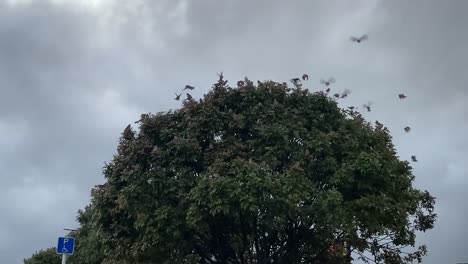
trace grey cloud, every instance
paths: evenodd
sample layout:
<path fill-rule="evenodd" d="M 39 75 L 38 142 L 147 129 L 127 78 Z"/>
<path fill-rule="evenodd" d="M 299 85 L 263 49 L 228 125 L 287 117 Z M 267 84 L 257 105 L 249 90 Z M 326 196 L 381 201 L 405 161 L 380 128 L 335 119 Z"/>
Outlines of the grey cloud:
<path fill-rule="evenodd" d="M 417 187 L 428 189 L 438 197 L 439 222 L 435 230 L 422 236 L 419 241 L 429 243 L 430 256 L 423 263 L 449 263 L 462 261 L 465 253 L 462 245 L 467 234 L 463 225 L 468 209 L 465 199 L 468 145 L 466 139 L 466 82 L 467 56 L 465 50 L 468 40 L 464 27 L 468 22 L 462 12 L 468 8 L 466 2 L 418 1 L 298 1 L 291 3 L 280 1 L 217 1 L 211 0 L 189 1 L 104 1 L 104 8 L 93 10 L 70 3 L 56 4 L 40 1 L 14 6 L 0 2 L 0 133 L 3 137 L 0 141 L 0 211 L 0 259 L 6 263 L 17 263 L 35 250 L 53 245 L 63 227 L 75 227 L 76 210 L 88 203 L 91 186 L 102 182 L 101 167 L 114 153 L 119 133 L 127 124 L 137 120 L 140 113 L 161 111 L 179 106 L 172 99 L 173 93 L 188 83 L 198 87 L 193 93 L 198 96 L 207 91 L 219 71 L 223 71 L 232 85 L 240 78 L 284 80 L 308 72 L 311 79 L 305 86 L 312 90 L 320 89 L 319 78 L 333 76 L 338 80 L 333 91 L 349 88 L 353 91 L 349 98 L 339 104 L 360 106 L 368 101 L 373 101 L 373 112 L 363 114 L 370 120 L 378 119 L 390 127 L 401 158 L 408 159 L 414 152 L 421 161 L 414 165 Z M 369 32 L 369 41 L 359 45 L 348 42 L 349 36 Z M 401 130 L 407 124 L 414 128 L 409 135 Z M 404 91 L 409 97 L 403 102 L 396 95 Z"/>
<path fill-rule="evenodd" d="M 413 86 L 417 86 L 426 91 L 426 96 L 420 100 L 443 107 L 447 100 L 456 97 L 466 97 L 468 93 L 464 88 L 466 79 L 465 74 L 468 70 L 467 65 L 468 54 L 464 52 L 468 37 L 468 33 L 464 28 L 466 21 L 465 11 L 468 7 L 468 3 L 464 1 L 445 2 L 430 0 L 432 1 L 414 1 L 410 2 L 400 1 L 382 1 L 380 9 L 387 13 L 382 29 L 386 32 L 376 40 L 376 44 L 396 50 L 408 59 L 408 65 L 404 65 L 406 72 L 406 78 L 411 81 Z"/>
<path fill-rule="evenodd" d="M 136 120 L 140 111 L 127 107 L 125 99 L 104 98 L 108 89 L 125 78 L 127 56 L 118 52 L 109 53 L 95 42 L 101 32 L 94 28 L 98 21 L 93 15 L 69 5 L 56 5 L 41 1 L 12 7 L 2 2 L 0 10 L 0 131 L 5 142 L 0 151 L 1 200 L 0 204 L 2 232 L 0 252 L 1 263 L 17 263 L 37 249 L 54 245 L 56 237 L 63 234 L 62 227 L 75 227 L 76 211 L 88 202 L 90 187 L 103 181 L 100 171 L 104 161 L 111 158 L 121 129 L 129 122 Z"/>

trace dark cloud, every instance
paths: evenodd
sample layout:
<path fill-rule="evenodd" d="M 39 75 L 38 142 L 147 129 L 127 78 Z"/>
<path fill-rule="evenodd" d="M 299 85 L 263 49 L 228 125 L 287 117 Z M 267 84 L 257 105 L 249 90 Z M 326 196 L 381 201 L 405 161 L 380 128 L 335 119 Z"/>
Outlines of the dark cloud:
<path fill-rule="evenodd" d="M 120 63 L 115 63 L 118 53 L 110 54 L 98 46 L 99 31 L 94 27 L 99 20 L 87 11 L 67 4 L 57 5 L 43 1 L 14 5 L 1 3 L 0 12 L 0 129 L 2 146 L 0 152 L 1 183 L 0 188 L 1 197 L 0 208 L 2 215 L 0 222 L 0 254 L 2 263 L 20 263 L 21 258 L 46 245 L 54 245 L 56 237 L 63 233 L 62 228 L 75 226 L 76 211 L 87 203 L 91 186 L 103 181 L 100 171 L 104 161 L 112 157 L 119 131 L 127 122 L 135 120 L 139 111 L 127 107 L 124 99 L 117 97 L 112 98 L 108 90 L 113 87 L 111 80 L 119 83 L 126 70 Z M 121 57 L 127 59 L 125 53 Z"/>
<path fill-rule="evenodd" d="M 207 91 L 220 70 L 232 84 L 246 75 L 253 79 L 285 80 L 307 72 L 311 78 L 306 88 L 315 90 L 320 88 L 319 78 L 333 76 L 337 79 L 334 90 L 352 89 L 352 93 L 342 105 L 360 105 L 373 101 L 373 111 L 364 115 L 371 120 L 379 119 L 391 128 L 400 156 L 405 159 L 415 153 L 421 161 L 414 165 L 417 186 L 429 190 L 437 196 L 440 218 L 436 229 L 420 237 L 420 241 L 429 244 L 430 255 L 423 263 L 453 263 L 468 260 L 463 247 L 467 234 L 463 224 L 468 215 L 468 206 L 465 202 L 468 144 L 465 137 L 467 131 L 466 82 L 468 34 L 463 28 L 468 22 L 463 13 L 468 6 L 464 1 L 443 2 L 439 1 L 297 1 L 293 3 L 278 0 L 244 1 L 229 0 L 221 2 L 213 0 L 187 1 L 122 1 L 100 0 L 95 8 L 70 1 L 53 2 L 33 1 L 20 4 L 0 3 L 0 181 L 0 258 L 2 263 L 17 263 L 35 250 L 53 245 L 64 227 L 75 227 L 76 211 L 88 203 L 90 187 L 104 180 L 101 174 L 102 163 L 112 158 L 120 132 L 127 124 L 137 120 L 140 113 L 161 111 L 177 107 L 172 93 L 189 83 L 199 88 L 193 92 L 197 97 Z M 369 33 L 369 41 L 357 45 L 348 41 L 349 36 Z M 401 91 L 409 95 L 403 102 L 396 97 Z M 414 129 L 407 135 L 402 129 L 408 124 Z"/>

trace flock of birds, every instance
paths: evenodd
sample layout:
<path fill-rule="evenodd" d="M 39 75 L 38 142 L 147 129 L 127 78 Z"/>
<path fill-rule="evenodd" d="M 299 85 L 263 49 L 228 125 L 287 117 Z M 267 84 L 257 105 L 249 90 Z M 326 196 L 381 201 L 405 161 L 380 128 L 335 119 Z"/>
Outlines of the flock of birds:
<path fill-rule="evenodd" d="M 293 85 L 297 88 L 301 88 L 303 80 L 308 82 L 309 78 L 308 74 L 304 74 L 300 77 L 295 77 L 290 80 Z M 326 87 L 324 91 L 328 94 L 331 90 L 331 85 L 337 81 L 332 77 L 326 79 L 321 78 L 320 83 Z M 179 101 L 182 95 L 185 91 L 190 90 L 194 90 L 196 87 L 189 85 L 185 85 L 185 86 L 180 93 L 175 93 L 175 100 Z M 346 98 L 352 91 L 348 89 L 344 89 L 341 93 L 334 93 L 333 97 L 340 99 Z M 359 37 L 351 36 L 349 40 L 356 43 L 360 43 L 368 39 L 368 35 L 365 34 Z M 369 102 L 362 105 L 363 108 L 369 112 L 371 111 L 372 102 Z M 220 82 L 224 82 L 225 85 L 228 81 L 223 79 L 223 74 L 222 72 L 218 74 Z M 397 96 L 401 100 L 407 99 L 407 95 L 401 93 Z M 241 87 L 245 85 L 244 81 L 241 80 L 237 82 L 237 86 Z M 411 127 L 407 126 L 402 130 L 407 133 L 411 132 Z M 411 155 L 411 162 L 418 162 L 418 161 L 415 155 Z M 191 100 L 194 98 L 187 92 L 186 92 L 187 100 Z M 355 107 L 354 106 L 350 106 L 349 109 L 354 111 Z"/>
<path fill-rule="evenodd" d="M 196 88 L 193 86 L 189 85 L 185 85 L 185 86 L 181 93 L 175 93 L 175 97 L 174 99 L 178 101 L 180 100 L 182 95 L 184 91 L 189 90 L 193 90 Z M 191 100 L 193 98 L 188 92 L 186 93 L 187 99 L 187 100 Z"/>
<path fill-rule="evenodd" d="M 180 93 L 174 93 L 175 95 L 174 100 L 179 101 L 180 101 L 181 98 L 183 93 L 185 92 L 186 94 L 186 98 L 185 100 L 191 101 L 193 98 L 191 94 L 185 91 L 192 90 L 194 90 L 196 87 L 187 84 L 181 91 Z M 219 73 L 218 72 L 219 82 L 220 82 L 224 85 L 228 84 L 228 80 L 224 80 L 223 72 Z M 244 82 L 242 81 L 237 82 L 238 86 L 243 86 L 244 84 Z"/>

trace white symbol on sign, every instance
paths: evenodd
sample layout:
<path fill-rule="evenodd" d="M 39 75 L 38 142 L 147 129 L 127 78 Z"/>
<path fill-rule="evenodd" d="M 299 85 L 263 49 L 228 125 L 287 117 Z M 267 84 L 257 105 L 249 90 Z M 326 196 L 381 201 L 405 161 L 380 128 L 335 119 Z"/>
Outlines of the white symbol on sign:
<path fill-rule="evenodd" d="M 62 254 L 63 253 L 69 252 L 68 251 L 66 247 L 66 243 L 70 241 L 69 240 L 68 238 L 64 238 L 63 246 L 62 250 Z"/>

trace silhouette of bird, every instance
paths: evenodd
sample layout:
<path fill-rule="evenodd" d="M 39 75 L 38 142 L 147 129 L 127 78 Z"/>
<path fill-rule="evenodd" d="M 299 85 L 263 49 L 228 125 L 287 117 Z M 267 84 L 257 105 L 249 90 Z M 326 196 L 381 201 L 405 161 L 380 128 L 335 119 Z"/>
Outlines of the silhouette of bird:
<path fill-rule="evenodd" d="M 241 80 L 237 82 L 237 85 L 240 87 L 245 85 L 245 82 Z"/>
<path fill-rule="evenodd" d="M 294 78 L 290 80 L 292 83 L 296 84 L 300 82 L 301 81 L 300 78 Z"/>
<path fill-rule="evenodd" d="M 399 95 L 399 99 L 404 99 L 408 97 L 404 94 L 399 94 L 398 97 Z"/>
<path fill-rule="evenodd" d="M 362 35 L 362 36 L 358 38 L 353 36 L 351 36 L 350 40 L 353 42 L 359 43 L 363 41 L 368 39 L 368 35 L 366 34 Z"/>
<path fill-rule="evenodd" d="M 367 109 L 368 112 L 372 111 L 371 110 L 371 106 L 372 104 L 373 103 L 369 102 L 368 103 L 363 105 L 363 107 Z"/>
<path fill-rule="evenodd" d="M 190 85 L 185 85 L 185 86 L 183 90 L 193 90 L 196 88 Z"/>
<path fill-rule="evenodd" d="M 356 108 L 353 106 L 349 106 L 348 109 L 353 110 Z"/>
<path fill-rule="evenodd" d="M 175 98 L 174 99 L 178 101 L 180 100 L 182 93 L 177 94 L 176 92 L 175 94 Z"/>
<path fill-rule="evenodd" d="M 329 93 L 331 89 L 329 87 L 328 89 L 327 87 L 326 92 Z"/>
<path fill-rule="evenodd" d="M 127 140 L 133 139 L 134 135 L 134 133 L 131 129 L 131 125 L 130 124 L 124 129 L 123 133 L 123 137 L 126 141 Z"/>
<path fill-rule="evenodd" d="M 335 92 L 334 97 L 339 98 L 340 96 L 340 94 L 336 93 Z"/>
<path fill-rule="evenodd" d="M 309 77 L 307 74 L 303 74 L 302 76 L 302 80 L 306 81 L 307 79 L 308 81 Z"/>
<path fill-rule="evenodd" d="M 248 85 L 252 86 L 253 84 L 253 82 L 246 77 L 244 79 L 245 84 Z"/>
<path fill-rule="evenodd" d="M 409 132 L 411 131 L 411 128 L 408 126 L 407 125 L 404 129 L 404 131 L 408 133 Z"/>
<path fill-rule="evenodd" d="M 299 88 L 303 85 L 299 82 L 301 82 L 300 78 L 294 78 L 290 80 L 296 88 Z"/>
<path fill-rule="evenodd" d="M 320 83 L 324 84 L 325 86 L 329 86 L 336 81 L 335 80 L 333 77 L 330 77 L 328 80 L 320 79 Z"/>
<path fill-rule="evenodd" d="M 342 98 L 346 98 L 351 92 L 351 90 L 347 89 L 345 89 L 342 93 L 340 97 Z"/>
<path fill-rule="evenodd" d="M 188 92 L 186 95 L 187 98 L 185 99 L 191 101 L 193 98 Z"/>
<path fill-rule="evenodd" d="M 413 155 L 412 154 L 411 159 L 413 162 L 418 162 L 418 161 L 415 155 Z"/>

